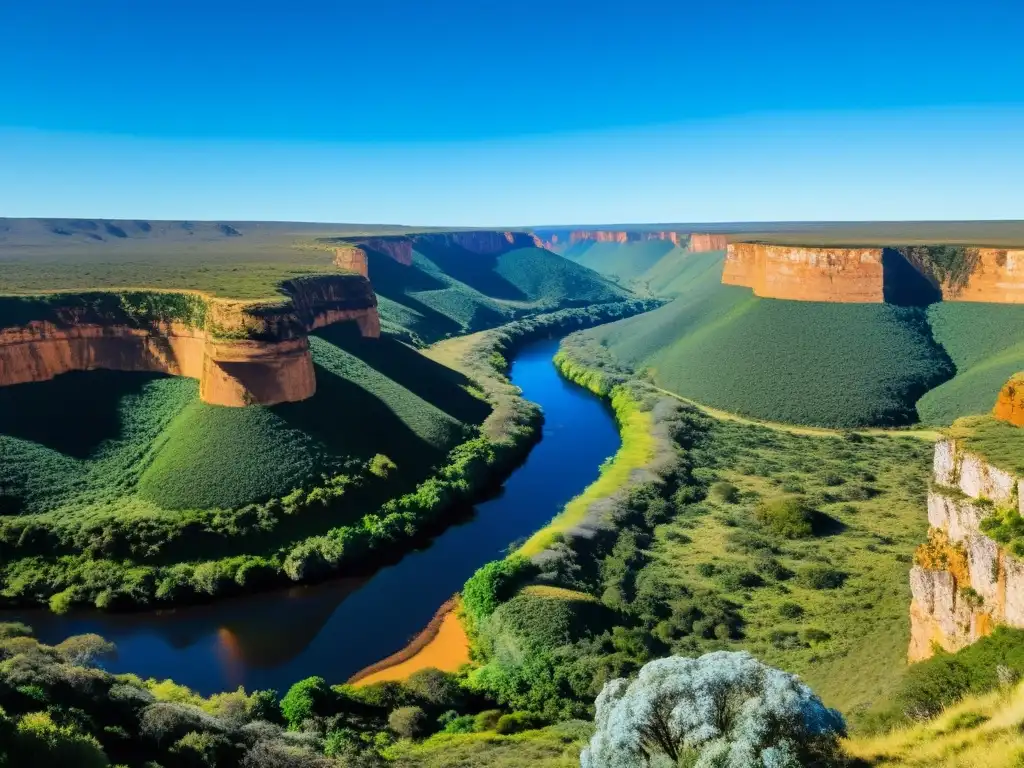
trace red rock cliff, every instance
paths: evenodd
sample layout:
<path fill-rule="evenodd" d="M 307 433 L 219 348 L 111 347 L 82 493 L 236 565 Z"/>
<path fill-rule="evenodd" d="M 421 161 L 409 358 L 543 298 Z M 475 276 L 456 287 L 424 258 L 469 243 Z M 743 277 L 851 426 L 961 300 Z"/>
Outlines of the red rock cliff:
<path fill-rule="evenodd" d="M 527 232 L 502 231 L 463 231 L 459 232 L 429 233 L 413 236 L 413 247 L 455 249 L 461 249 L 478 255 L 499 255 L 514 250 L 525 248 L 538 247 L 538 239 Z"/>
<path fill-rule="evenodd" d="M 315 380 L 307 335 L 310 330 L 344 320 L 354 320 L 365 337 L 380 336 L 376 299 L 366 280 L 344 276 L 322 276 L 290 281 L 283 286 L 289 300 L 273 305 L 218 300 L 191 294 L 173 294 L 190 297 L 198 309 L 187 317 L 166 317 L 138 312 L 124 296 L 160 296 L 154 292 L 146 294 L 94 294 L 39 301 L 8 299 L 21 309 L 36 307 L 40 317 L 0 330 L 0 387 L 44 380 L 72 371 L 100 369 L 159 372 L 199 379 L 201 400 L 223 406 L 268 405 L 305 399 L 315 393 Z"/>
<path fill-rule="evenodd" d="M 735 243 L 728 245 L 722 280 L 724 284 L 751 287 L 755 295 L 768 298 L 809 301 L 878 303 L 883 301 L 882 248 L 818 248 L 770 245 L 751 243 Z"/>
<path fill-rule="evenodd" d="M 690 235 L 686 233 L 667 231 L 618 231 L 596 230 L 580 230 L 569 233 L 569 243 L 586 241 L 628 243 L 655 240 L 667 240 L 680 247 L 685 247 Z"/>

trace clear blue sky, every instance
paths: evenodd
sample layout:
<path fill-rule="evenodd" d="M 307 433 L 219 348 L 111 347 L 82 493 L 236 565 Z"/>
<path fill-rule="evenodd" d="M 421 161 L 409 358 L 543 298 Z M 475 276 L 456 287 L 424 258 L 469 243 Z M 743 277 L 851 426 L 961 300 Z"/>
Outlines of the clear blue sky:
<path fill-rule="evenodd" d="M 813 2 L 486 2 L 478 0 L 247 3 L 152 0 L 13 0 L 0 6 L 0 215 L 290 219 L 468 225 L 716 220 L 1024 217 L 1024 5 L 1017 0 Z"/>

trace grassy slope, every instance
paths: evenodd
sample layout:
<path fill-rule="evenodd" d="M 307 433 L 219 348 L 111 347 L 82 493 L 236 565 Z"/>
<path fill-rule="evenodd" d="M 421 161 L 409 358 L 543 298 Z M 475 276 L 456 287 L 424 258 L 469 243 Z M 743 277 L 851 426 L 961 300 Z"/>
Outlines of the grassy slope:
<path fill-rule="evenodd" d="M 432 342 L 446 336 L 472 332 L 503 323 L 527 313 L 550 311 L 565 307 L 614 301 L 626 298 L 626 292 L 598 274 L 542 249 L 523 248 L 495 257 L 456 252 L 415 253 L 412 267 L 403 266 L 380 254 L 371 254 L 369 269 L 374 288 L 380 298 L 380 310 L 385 329 L 410 331 L 423 341 Z"/>
<path fill-rule="evenodd" d="M 853 442 L 837 437 L 808 436 L 733 422 L 717 422 L 709 451 L 721 477 L 735 484 L 742 494 L 736 504 L 707 499 L 696 514 L 686 515 L 659 529 L 654 549 L 655 567 L 671 575 L 673 581 L 727 597 L 738 605 L 745 622 L 744 639 L 728 642 L 725 647 L 748 649 L 769 664 L 800 674 L 829 704 L 849 715 L 862 707 L 883 703 L 899 682 L 909 640 L 907 609 L 910 599 L 907 571 L 914 548 L 923 540 L 928 525 L 923 512 L 931 448 L 926 442 L 902 437 L 875 437 Z M 756 520 L 754 512 L 759 502 L 792 493 L 805 494 L 819 512 L 817 537 L 799 540 L 780 539 Z M 777 579 L 759 565 L 771 558 L 796 574 L 812 565 L 827 565 L 849 574 L 845 584 L 838 590 L 814 590 L 800 584 L 799 578 Z M 761 573 L 765 585 L 744 589 L 728 576 L 737 572 Z M 804 614 L 794 619 L 779 615 L 781 603 L 797 603 Z M 811 628 L 829 632 L 831 639 L 809 642 L 803 634 Z M 793 636 L 772 638 L 772 632 L 793 632 Z M 705 576 L 703 564 L 714 565 L 714 571 Z"/>
<path fill-rule="evenodd" d="M 1024 718 L 1024 687 L 1019 686 L 1011 692 L 997 692 L 966 699 L 933 720 L 878 736 L 854 738 L 846 741 L 844 747 L 850 755 L 865 762 L 859 764 L 889 768 L 1018 768 L 1024 755 L 1024 736 L 1020 724 Z"/>
<path fill-rule="evenodd" d="M 565 257 L 606 275 L 613 276 L 623 281 L 631 281 L 640 277 L 671 252 L 681 253 L 670 241 L 651 240 L 629 243 L 599 242 L 586 241 L 575 243 L 564 252 Z"/>
<path fill-rule="evenodd" d="M 51 398 L 58 408 L 31 407 L 34 419 L 13 423 L 21 408 L 4 408 L 0 444 L 5 460 L 0 463 L 0 484 L 10 506 L 23 499 L 28 511 L 99 512 L 114 504 L 170 509 L 236 506 L 286 493 L 296 486 L 308 484 L 324 471 L 339 471 L 345 461 L 383 453 L 394 460 L 405 478 L 419 477 L 465 435 L 465 425 L 480 423 L 490 408 L 464 390 L 465 378 L 391 339 L 363 340 L 348 325 L 330 327 L 312 339 L 318 382 L 317 395 L 300 403 L 238 409 L 213 407 L 199 402 L 196 382 L 190 380 L 103 372 L 72 374 L 50 382 L 0 389 L 0 396 L 15 406 Z M 91 418 L 81 430 L 66 430 L 74 408 L 88 401 Z M 73 396 L 68 404 L 60 399 L 62 393 Z"/>
<path fill-rule="evenodd" d="M 1024 306 L 993 304 L 945 302 L 929 306 L 928 313 L 935 340 L 944 347 L 956 366 L 956 376 L 924 395 L 917 404 L 922 421 L 938 424 L 948 424 L 960 416 L 988 412 L 992 407 L 1000 389 L 1013 373 L 1024 369 Z"/>
<path fill-rule="evenodd" d="M 932 339 L 923 310 L 880 305 L 797 302 L 760 299 L 744 288 L 721 285 L 721 255 L 713 268 L 709 259 L 696 260 L 685 281 L 677 279 L 678 300 L 653 312 L 593 331 L 619 360 L 638 369 L 651 368 L 657 385 L 715 407 L 758 418 L 837 427 L 905 424 L 917 420 L 913 402 L 924 392 L 947 377 L 951 371 L 947 357 Z"/>

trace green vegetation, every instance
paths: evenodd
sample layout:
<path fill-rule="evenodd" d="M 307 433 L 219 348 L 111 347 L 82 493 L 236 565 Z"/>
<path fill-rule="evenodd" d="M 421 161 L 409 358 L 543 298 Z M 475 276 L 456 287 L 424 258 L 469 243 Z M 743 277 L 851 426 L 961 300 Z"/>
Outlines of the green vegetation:
<path fill-rule="evenodd" d="M 436 525 L 455 501 L 465 500 L 515 464 L 534 436 L 539 415 L 493 365 L 520 344 L 538 335 L 583 327 L 647 308 L 642 301 L 563 311 L 526 319 L 480 336 L 450 342 L 463 350 L 451 369 L 393 339 L 367 340 L 344 325 L 326 328 L 311 340 L 319 383 L 315 397 L 298 403 L 239 409 L 216 408 L 197 401 L 195 381 L 107 372 L 69 374 L 45 383 L 0 389 L 0 441 L 6 460 L 0 467 L 0 550 L 3 599 L 14 604 L 42 602 L 59 611 L 84 602 L 111 609 L 198 600 L 289 581 L 305 581 L 372 560 L 378 550 L 402 548 Z"/>
<path fill-rule="evenodd" d="M 832 427 L 910 424 L 918 419 L 913 403 L 927 390 L 951 376 L 953 370 L 944 352 L 932 339 L 924 309 L 876 304 L 837 304 L 772 300 L 754 297 L 748 289 L 721 285 L 721 256 L 716 268 L 699 271 L 673 302 L 641 318 L 635 318 L 591 332 L 617 360 L 637 370 L 646 369 L 657 385 L 708 405 L 755 418 Z"/>
<path fill-rule="evenodd" d="M 633 281 L 642 282 L 646 273 L 671 254 L 671 258 L 680 258 L 684 252 L 668 240 L 649 240 L 623 243 L 613 242 L 599 242 L 586 240 L 572 244 L 563 254 L 567 258 L 584 265 L 600 273 L 614 278 L 624 283 L 629 283 Z"/>
<path fill-rule="evenodd" d="M 990 412 L 999 392 L 1011 375 L 1024 368 L 1024 306 L 962 302 L 941 302 L 928 307 L 928 316 L 935 340 L 946 350 L 956 367 L 956 376 L 926 393 L 916 404 L 923 423 L 947 425 L 962 416 Z"/>
<path fill-rule="evenodd" d="M 384 330 L 417 344 L 430 343 L 445 337 L 475 332 L 533 314 L 553 312 L 564 308 L 621 301 L 629 294 L 594 272 L 540 248 L 521 248 L 496 256 L 451 252 L 415 242 L 412 266 L 401 265 L 383 253 L 369 252 L 369 271 L 374 288 L 380 299 L 379 309 Z"/>
<path fill-rule="evenodd" d="M 1024 476 L 1024 430 L 1011 424 L 988 415 L 959 418 L 947 432 L 950 436 L 961 441 L 964 450 L 982 457 L 988 462 L 1012 474 Z"/>

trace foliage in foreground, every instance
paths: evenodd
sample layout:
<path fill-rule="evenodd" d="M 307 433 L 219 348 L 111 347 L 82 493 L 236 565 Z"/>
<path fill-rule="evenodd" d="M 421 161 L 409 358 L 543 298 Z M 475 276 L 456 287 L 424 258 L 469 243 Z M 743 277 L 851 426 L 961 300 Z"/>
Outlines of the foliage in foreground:
<path fill-rule="evenodd" d="M 596 732 L 581 757 L 582 768 L 616 768 L 641 765 L 690 766 L 697 768 L 795 768 L 838 764 L 838 737 L 845 735 L 845 724 L 839 712 L 826 708 L 815 694 L 795 676 L 764 665 L 746 653 L 715 652 L 696 659 L 670 657 L 645 664 L 634 680 L 616 679 L 606 684 L 596 702 Z"/>

